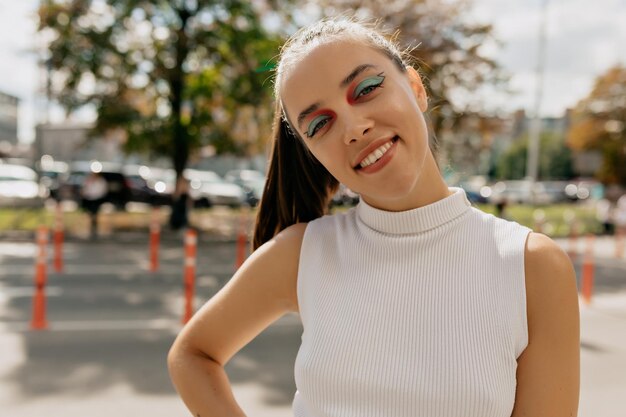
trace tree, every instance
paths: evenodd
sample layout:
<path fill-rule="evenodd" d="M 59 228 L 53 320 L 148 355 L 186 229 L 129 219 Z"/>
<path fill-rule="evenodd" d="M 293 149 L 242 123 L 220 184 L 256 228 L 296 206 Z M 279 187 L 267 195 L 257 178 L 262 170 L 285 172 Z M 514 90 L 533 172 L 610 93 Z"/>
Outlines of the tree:
<path fill-rule="evenodd" d="M 430 116 L 434 131 L 437 136 L 444 131 L 451 132 L 458 131 L 465 117 L 475 118 L 482 110 L 482 106 L 475 92 L 485 84 L 501 85 L 507 78 L 496 62 L 483 55 L 481 49 L 485 44 L 496 43 L 491 25 L 472 23 L 467 19 L 470 3 L 466 1 L 437 2 L 424 0 L 395 0 L 382 2 L 374 0 L 315 0 L 325 15 L 347 14 L 367 18 L 373 18 L 386 30 L 397 30 L 399 44 L 406 48 L 416 62 L 429 90 Z"/>
<path fill-rule="evenodd" d="M 626 185 L 626 67 L 617 65 L 596 79 L 594 86 L 589 95 L 577 104 L 572 113 L 572 120 L 568 134 L 568 140 L 573 149 L 578 151 L 595 149 L 601 151 L 603 158 L 602 166 L 597 175 L 599 180 L 606 184 L 617 184 Z"/>
<path fill-rule="evenodd" d="M 280 40 L 262 28 L 259 9 L 247 0 L 175 0 L 171 1 L 123 0 L 42 0 L 39 10 L 40 30 L 50 40 L 48 60 L 54 72 L 55 98 L 70 112 L 86 105 L 95 106 L 98 116 L 94 132 L 105 132 L 111 129 L 122 129 L 127 138 L 126 149 L 130 151 L 146 151 L 171 156 L 176 175 L 181 176 L 192 152 L 202 145 L 211 144 L 220 152 L 249 153 L 257 146 L 258 138 L 266 136 L 270 124 L 271 94 L 270 83 L 266 83 L 268 62 L 275 56 Z M 247 124 L 257 126 L 257 132 L 247 128 L 238 137 L 236 127 Z M 245 132 L 254 133 L 255 137 L 245 137 Z"/>
<path fill-rule="evenodd" d="M 552 133 L 542 133 L 540 140 L 540 146 L 541 152 L 539 160 L 539 179 L 543 180 L 560 179 L 570 179 L 573 175 L 573 165 L 571 151 L 569 147 L 564 144 L 563 138 L 559 135 Z M 496 167 L 496 177 L 499 179 L 521 179 L 525 177 L 526 171 L 526 161 L 528 150 L 528 136 L 526 135 L 517 139 L 513 145 L 500 157 Z"/>

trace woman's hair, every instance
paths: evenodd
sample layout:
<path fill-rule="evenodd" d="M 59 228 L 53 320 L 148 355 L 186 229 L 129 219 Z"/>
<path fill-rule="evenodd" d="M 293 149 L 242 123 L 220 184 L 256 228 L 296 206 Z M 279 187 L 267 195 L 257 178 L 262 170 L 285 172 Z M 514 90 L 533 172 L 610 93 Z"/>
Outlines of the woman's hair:
<path fill-rule="evenodd" d="M 280 90 L 284 74 L 312 50 L 315 46 L 339 40 L 346 40 L 364 43 L 384 53 L 395 63 L 400 71 L 405 72 L 407 64 L 397 46 L 377 29 L 372 26 L 346 19 L 333 20 L 327 19 L 297 31 L 282 47 L 279 62 L 276 69 L 275 88 L 276 105 L 272 133 L 273 141 L 268 173 L 256 220 L 253 241 L 253 250 L 257 248 L 290 225 L 301 222 L 307 222 L 324 215 L 329 207 L 330 199 L 338 187 L 338 182 L 310 152 L 297 132 L 291 127 L 284 108 L 282 108 Z M 431 151 L 435 151 L 433 142 L 431 142 Z"/>

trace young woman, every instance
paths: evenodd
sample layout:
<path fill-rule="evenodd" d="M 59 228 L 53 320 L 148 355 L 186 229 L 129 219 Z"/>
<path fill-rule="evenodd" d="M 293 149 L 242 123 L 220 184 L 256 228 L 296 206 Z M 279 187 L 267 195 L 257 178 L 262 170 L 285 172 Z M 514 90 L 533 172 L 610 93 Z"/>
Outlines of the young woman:
<path fill-rule="evenodd" d="M 296 393 L 292 404 L 295 417 L 417 417 L 522 417 L 569 417 L 577 415 L 579 384 L 579 318 L 575 275 L 568 257 L 553 241 L 520 225 L 488 215 L 470 206 L 463 189 L 447 186 L 439 172 L 424 116 L 428 106 L 426 92 L 418 73 L 404 62 L 396 47 L 375 30 L 349 21 L 324 21 L 298 32 L 283 48 L 275 82 L 277 103 L 273 152 L 254 237 L 255 252 L 221 291 L 205 304 L 182 331 L 170 351 L 168 362 L 173 381 L 193 416 L 245 416 L 233 396 L 224 367 L 232 356 L 275 320 L 289 312 L 299 312 L 304 330 L 295 366 Z M 359 205 L 345 213 L 325 216 L 325 208 L 339 181 L 362 196 Z"/>

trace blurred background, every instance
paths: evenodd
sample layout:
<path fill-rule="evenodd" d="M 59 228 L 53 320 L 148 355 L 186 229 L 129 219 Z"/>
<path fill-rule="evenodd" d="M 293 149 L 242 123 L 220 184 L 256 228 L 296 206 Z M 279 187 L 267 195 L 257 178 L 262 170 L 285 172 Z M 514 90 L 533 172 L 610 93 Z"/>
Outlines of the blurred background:
<path fill-rule="evenodd" d="M 606 295 L 611 317 L 625 318 L 626 265 L 623 257 L 626 221 L 626 1 L 622 0 L 450 0 L 445 2 L 426 0 L 206 0 L 143 1 L 139 0 L 0 0 L 0 338 L 5 360 L 0 359 L 0 397 L 12 416 L 34 416 L 51 407 L 60 415 L 72 416 L 66 396 L 76 402 L 76 412 L 92 406 L 122 416 L 150 411 L 151 415 L 185 415 L 166 376 L 164 356 L 179 327 L 184 232 L 189 225 L 200 233 L 196 308 L 227 282 L 243 253 L 238 243 L 249 239 L 254 211 L 264 187 L 273 107 L 273 70 L 281 43 L 299 28 L 324 16 L 344 15 L 375 19 L 413 56 L 430 94 L 429 118 L 440 147 L 440 165 L 448 184 L 463 188 L 477 208 L 520 223 L 551 236 L 571 254 L 582 287 L 583 253 L 596 254 L 595 292 Z M 288 415 L 294 388 L 291 374 L 301 328 L 293 316 L 267 330 L 229 364 L 238 398 L 258 415 Z M 30 331 L 35 232 L 41 225 L 63 231 L 65 267 L 51 273 L 48 334 Z M 619 415 L 598 413 L 597 404 L 614 409 L 620 398 L 610 394 L 626 387 L 626 378 L 606 376 L 618 363 L 626 365 L 626 340 L 612 342 L 620 353 L 605 363 L 583 355 L 583 369 L 596 369 L 582 394 L 581 415 Z M 626 335 L 626 321 L 610 322 L 598 318 L 593 327 L 599 332 L 583 343 L 584 354 L 615 352 L 603 345 L 603 338 L 618 328 Z M 332 200 L 332 210 L 345 210 L 357 203 L 359 196 L 342 185 Z M 160 267 L 156 272 L 148 260 L 149 234 L 159 227 Z M 596 320 L 596 311 L 588 310 L 586 320 Z"/>
<path fill-rule="evenodd" d="M 462 186 L 482 209 L 504 215 L 502 204 L 509 207 L 508 217 L 531 226 L 534 210 L 520 206 L 557 205 L 559 210 L 548 209 L 548 234 L 565 236 L 569 231 L 562 215 L 570 208 L 583 220 L 583 230 L 613 230 L 618 200 L 624 192 L 626 177 L 624 20 L 626 7 L 621 0 L 603 0 L 600 5 L 581 1 L 538 0 L 529 2 L 484 0 L 439 2 L 399 0 L 384 4 L 374 1 L 208 1 L 140 2 L 95 1 L 1 1 L 0 94 L 0 152 L 3 186 L 0 195 L 0 231 L 34 229 L 33 214 L 51 220 L 36 209 L 61 201 L 66 212 L 80 208 L 82 184 L 90 171 L 100 171 L 109 185 L 102 212 L 145 211 L 151 206 L 172 204 L 178 177 L 187 178 L 194 207 L 255 205 L 262 191 L 273 107 L 272 76 L 279 46 L 290 33 L 322 16 L 344 14 L 377 19 L 390 33 L 398 29 L 398 42 L 409 49 L 429 87 L 432 129 L 440 144 L 440 162 L 449 185 Z M 354 204 L 359 197 L 343 187 L 333 200 L 334 205 Z M 31 213 L 16 213 L 11 207 L 28 207 Z M 127 228 L 133 224 L 117 216 Z"/>
<path fill-rule="evenodd" d="M 473 200 L 502 215 L 502 205 L 565 205 L 595 210 L 595 202 L 603 200 L 597 216 L 582 212 L 585 228 L 594 229 L 593 217 L 609 216 L 614 224 L 616 204 L 626 185 L 626 90 L 624 1 L 603 0 L 601 5 L 580 1 L 501 2 L 490 0 L 437 2 L 404 0 L 381 4 L 374 1 L 211 1 L 140 2 L 95 1 L 0 1 L 2 25 L 0 81 L 0 156 L 3 162 L 2 207 L 43 207 L 47 201 L 63 201 L 66 212 L 80 206 L 82 184 L 90 171 L 101 171 L 108 184 L 104 211 L 144 210 L 151 205 L 171 205 L 179 176 L 187 179 L 194 208 L 254 206 L 260 197 L 268 152 L 273 104 L 272 75 L 279 46 L 290 33 L 321 16 L 342 14 L 378 20 L 390 33 L 398 29 L 398 42 L 410 51 L 429 86 L 432 129 L 441 146 L 441 165 L 449 184 L 464 187 Z M 0 229 L 29 229 L 29 216 L 1 212 Z M 343 187 L 333 200 L 335 206 L 355 203 L 359 197 Z M 533 218 L 530 211 L 511 207 L 508 215 L 527 225 Z M 554 234 L 567 234 L 565 227 L 558 227 L 563 214 L 548 209 Z"/>

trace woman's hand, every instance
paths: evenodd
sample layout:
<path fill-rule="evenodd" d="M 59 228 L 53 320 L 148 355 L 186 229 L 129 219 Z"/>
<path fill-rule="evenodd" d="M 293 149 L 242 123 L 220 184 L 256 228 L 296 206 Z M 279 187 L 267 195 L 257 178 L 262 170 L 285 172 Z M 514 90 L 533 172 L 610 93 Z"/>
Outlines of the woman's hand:
<path fill-rule="evenodd" d="M 168 355 L 168 364 L 172 380 L 183 400 L 194 416 L 228 417 L 245 416 L 235 400 L 223 366 L 241 349 L 272 323 L 287 313 L 297 311 L 297 300 L 296 287 L 300 248 L 306 224 L 296 224 L 286 229 L 256 250 L 246 261 L 227 284 L 200 309 L 178 335 Z"/>

